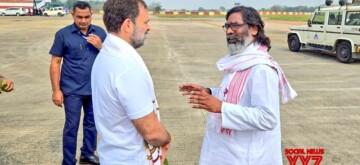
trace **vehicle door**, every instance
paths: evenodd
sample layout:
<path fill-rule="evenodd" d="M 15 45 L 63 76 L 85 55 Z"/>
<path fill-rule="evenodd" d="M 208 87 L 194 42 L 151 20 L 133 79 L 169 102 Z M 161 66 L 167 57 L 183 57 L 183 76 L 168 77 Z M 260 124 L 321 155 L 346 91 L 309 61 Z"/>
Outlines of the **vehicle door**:
<path fill-rule="evenodd" d="M 13 8 L 9 8 L 8 10 L 8 14 L 6 15 L 15 15 L 14 11 L 16 10 Z"/>
<path fill-rule="evenodd" d="M 54 8 L 54 15 L 57 15 L 58 11 L 57 13 L 58 9 L 59 8 Z"/>
<path fill-rule="evenodd" d="M 333 46 L 334 44 L 334 40 L 335 42 L 337 38 L 341 37 L 342 33 L 342 29 L 343 11 L 334 11 L 332 12 L 328 12 L 327 18 L 326 22 L 327 24 L 325 28 L 326 32 L 325 33 L 325 44 L 328 45 Z"/>
<path fill-rule="evenodd" d="M 311 21 L 311 25 L 309 28 L 308 35 L 308 39 L 309 43 L 318 44 L 323 44 L 323 43 L 325 39 L 325 27 L 324 22 L 325 24 L 325 18 L 326 12 L 320 11 L 316 11 L 313 18 Z"/>
<path fill-rule="evenodd" d="M 345 25 L 343 28 L 343 38 L 347 38 L 353 41 L 355 45 L 356 44 L 360 44 L 360 11 L 349 11 L 346 13 L 345 20 Z"/>

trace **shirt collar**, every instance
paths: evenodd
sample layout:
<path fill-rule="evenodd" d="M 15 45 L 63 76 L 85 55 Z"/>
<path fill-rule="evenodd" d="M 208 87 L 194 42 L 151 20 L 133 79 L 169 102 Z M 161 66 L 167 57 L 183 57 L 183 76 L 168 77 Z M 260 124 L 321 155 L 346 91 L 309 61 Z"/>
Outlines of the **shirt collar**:
<path fill-rule="evenodd" d="M 80 31 L 77 27 L 75 23 L 74 22 L 71 26 L 71 31 L 72 33 L 76 32 L 80 32 Z M 91 34 L 90 33 L 95 31 L 95 29 L 90 23 L 90 26 L 89 26 L 87 34 Z"/>

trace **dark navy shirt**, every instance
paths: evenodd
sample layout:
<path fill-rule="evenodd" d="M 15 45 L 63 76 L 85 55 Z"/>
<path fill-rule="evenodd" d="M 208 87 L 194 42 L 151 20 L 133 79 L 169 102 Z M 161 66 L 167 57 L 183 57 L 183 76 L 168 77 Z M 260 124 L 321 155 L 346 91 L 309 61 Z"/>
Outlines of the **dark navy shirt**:
<path fill-rule="evenodd" d="M 60 87 L 64 95 L 68 95 L 72 94 L 79 95 L 91 95 L 91 71 L 93 63 L 96 57 L 99 52 L 99 50 L 92 45 L 86 41 L 86 37 L 90 34 L 95 34 L 101 38 L 102 42 L 106 39 L 106 33 L 101 27 L 94 25 L 90 25 L 87 34 L 83 35 L 74 23 L 59 30 L 55 35 L 54 42 L 51 49 L 49 53 L 54 56 L 61 57 L 63 58 L 63 61 L 61 69 Z"/>

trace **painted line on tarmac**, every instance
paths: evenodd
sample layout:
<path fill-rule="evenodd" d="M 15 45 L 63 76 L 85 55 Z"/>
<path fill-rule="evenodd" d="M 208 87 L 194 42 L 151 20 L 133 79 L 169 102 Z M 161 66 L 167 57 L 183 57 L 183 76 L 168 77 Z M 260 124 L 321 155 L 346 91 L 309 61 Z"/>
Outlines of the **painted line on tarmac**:
<path fill-rule="evenodd" d="M 292 66 L 297 65 L 295 66 L 310 65 L 334 65 L 334 63 L 281 63 L 281 66 Z"/>
<path fill-rule="evenodd" d="M 295 91 L 360 91 L 360 88 L 315 88 L 317 89 L 311 88 L 313 89 L 298 89 Z"/>
<path fill-rule="evenodd" d="M 333 80 L 325 81 L 327 80 L 323 81 L 325 80 L 321 81 L 298 81 L 294 80 L 296 81 L 292 81 L 293 83 L 302 84 L 311 84 L 315 83 L 319 84 L 326 83 L 342 83 L 345 81 Z"/>
<path fill-rule="evenodd" d="M 359 109 L 360 107 L 360 106 L 330 106 L 328 107 L 311 107 L 311 109 L 340 109 L 338 108 L 345 109 Z"/>

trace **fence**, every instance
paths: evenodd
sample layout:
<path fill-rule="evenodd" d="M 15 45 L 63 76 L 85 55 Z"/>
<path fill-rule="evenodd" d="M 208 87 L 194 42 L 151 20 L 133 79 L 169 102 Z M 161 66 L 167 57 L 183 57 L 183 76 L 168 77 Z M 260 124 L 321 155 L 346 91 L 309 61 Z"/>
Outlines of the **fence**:
<path fill-rule="evenodd" d="M 151 15 L 166 15 L 170 16 L 177 15 L 198 15 L 211 16 L 222 15 L 226 15 L 226 12 L 210 12 L 204 11 L 206 12 L 200 12 L 176 11 L 148 11 L 148 14 Z M 279 12 L 263 11 L 259 11 L 259 14 L 262 15 L 299 15 L 311 15 L 311 12 Z"/>

